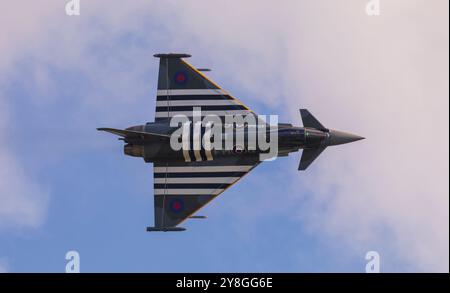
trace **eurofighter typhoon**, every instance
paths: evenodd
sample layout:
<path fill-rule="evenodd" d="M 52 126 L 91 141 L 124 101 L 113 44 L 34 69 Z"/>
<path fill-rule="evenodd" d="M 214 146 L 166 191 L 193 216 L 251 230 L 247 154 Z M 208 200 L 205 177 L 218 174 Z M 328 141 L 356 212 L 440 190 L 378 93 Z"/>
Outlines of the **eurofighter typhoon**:
<path fill-rule="evenodd" d="M 303 149 L 298 169 L 305 170 L 327 147 L 362 140 L 360 136 L 330 129 L 324 126 L 306 109 L 299 110 L 304 127 L 298 127 L 285 123 L 278 123 L 277 117 L 258 115 L 205 76 L 203 72 L 209 69 L 196 69 L 184 60 L 189 54 L 154 54 L 160 60 L 156 102 L 155 121 L 125 129 L 101 128 L 97 129 L 120 136 L 120 140 L 124 141 L 124 153 L 130 156 L 143 158 L 146 163 L 153 163 L 154 187 L 154 227 L 147 227 L 147 231 L 182 231 L 186 229 L 178 225 L 185 220 L 191 218 L 206 218 L 196 214 L 197 211 L 234 184 L 265 160 L 270 160 Z"/>

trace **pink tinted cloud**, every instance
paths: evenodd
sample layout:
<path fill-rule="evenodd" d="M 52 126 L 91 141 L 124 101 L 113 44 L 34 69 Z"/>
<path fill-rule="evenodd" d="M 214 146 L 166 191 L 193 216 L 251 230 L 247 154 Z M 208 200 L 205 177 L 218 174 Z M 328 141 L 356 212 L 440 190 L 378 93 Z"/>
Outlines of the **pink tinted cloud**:
<path fill-rule="evenodd" d="M 216 79 L 248 93 L 247 101 L 263 101 L 270 107 L 282 104 L 286 114 L 299 125 L 298 107 L 308 107 L 327 126 L 360 134 L 367 137 L 367 141 L 327 150 L 308 172 L 299 174 L 296 170 L 286 171 L 295 183 L 300 177 L 303 185 L 292 187 L 298 193 L 286 196 L 290 203 L 299 205 L 298 222 L 343 250 L 336 252 L 349 255 L 379 247 L 388 255 L 382 257 L 398 259 L 404 267 L 417 271 L 448 271 L 449 222 L 448 195 L 448 1 L 383 1 L 380 17 L 370 17 L 365 14 L 365 1 L 286 1 L 276 5 L 262 1 L 248 1 L 232 5 L 227 1 L 184 2 L 180 1 L 131 1 L 124 7 L 122 1 L 83 1 L 81 18 L 75 19 L 64 16 L 60 1 L 48 1 L 30 4 L 26 13 L 16 4 L 5 7 L 13 15 L 3 20 L 9 25 L 0 27 L 0 77 L 14 70 L 10 62 L 28 54 L 63 67 L 80 68 L 87 74 L 102 73 L 95 59 L 83 55 L 85 47 L 107 39 L 88 23 L 93 20 L 103 25 L 108 33 L 114 35 L 129 31 L 152 37 L 158 36 L 158 30 L 151 28 L 142 30 L 140 24 L 148 17 L 160 19 L 161 33 L 172 35 L 171 42 L 160 47 L 174 51 L 188 51 L 194 55 L 193 61 L 209 62 L 218 72 L 211 73 Z M 311 190 L 315 196 L 307 202 L 302 201 L 300 192 Z M 54 59 L 49 46 L 67 53 Z M 97 108 L 95 98 L 82 102 Z M 119 73 L 110 72 L 110 79 L 104 79 L 105 85 Z M 130 80 L 141 71 L 138 66 L 130 75 Z M 54 26 L 68 28 L 55 34 Z M 57 37 L 58 45 L 52 42 Z"/>

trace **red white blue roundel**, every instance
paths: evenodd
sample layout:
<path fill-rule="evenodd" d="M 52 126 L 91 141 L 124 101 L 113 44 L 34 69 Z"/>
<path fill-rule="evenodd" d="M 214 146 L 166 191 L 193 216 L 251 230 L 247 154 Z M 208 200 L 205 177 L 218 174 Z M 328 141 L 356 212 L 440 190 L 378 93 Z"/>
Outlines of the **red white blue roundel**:
<path fill-rule="evenodd" d="M 182 71 L 179 71 L 174 74 L 174 82 L 177 84 L 183 85 L 184 84 L 188 81 L 188 76 L 186 72 Z"/>
<path fill-rule="evenodd" d="M 178 213 L 184 210 L 184 201 L 182 199 L 178 198 L 171 200 L 169 204 L 170 210 L 175 213 Z"/>

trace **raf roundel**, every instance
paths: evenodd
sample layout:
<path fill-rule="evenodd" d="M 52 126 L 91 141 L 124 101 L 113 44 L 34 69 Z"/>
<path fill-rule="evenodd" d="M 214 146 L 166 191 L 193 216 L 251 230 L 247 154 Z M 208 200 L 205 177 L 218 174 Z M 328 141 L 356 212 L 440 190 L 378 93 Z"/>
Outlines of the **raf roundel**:
<path fill-rule="evenodd" d="M 181 85 L 185 84 L 188 80 L 188 75 L 183 71 L 178 71 L 180 72 L 176 72 L 174 76 L 174 82 L 177 84 Z"/>
<path fill-rule="evenodd" d="M 174 213 L 178 213 L 184 210 L 184 201 L 181 199 L 175 199 L 170 202 L 170 208 Z"/>

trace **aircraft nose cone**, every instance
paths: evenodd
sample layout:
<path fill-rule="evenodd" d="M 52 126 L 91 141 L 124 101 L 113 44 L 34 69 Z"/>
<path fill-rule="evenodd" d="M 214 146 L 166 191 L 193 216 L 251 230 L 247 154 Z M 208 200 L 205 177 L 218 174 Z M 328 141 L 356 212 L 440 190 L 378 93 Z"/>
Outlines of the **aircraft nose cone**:
<path fill-rule="evenodd" d="M 330 130 L 329 132 L 328 145 L 330 146 L 344 144 L 364 139 L 365 138 L 354 134 L 344 132 L 335 130 Z"/>

